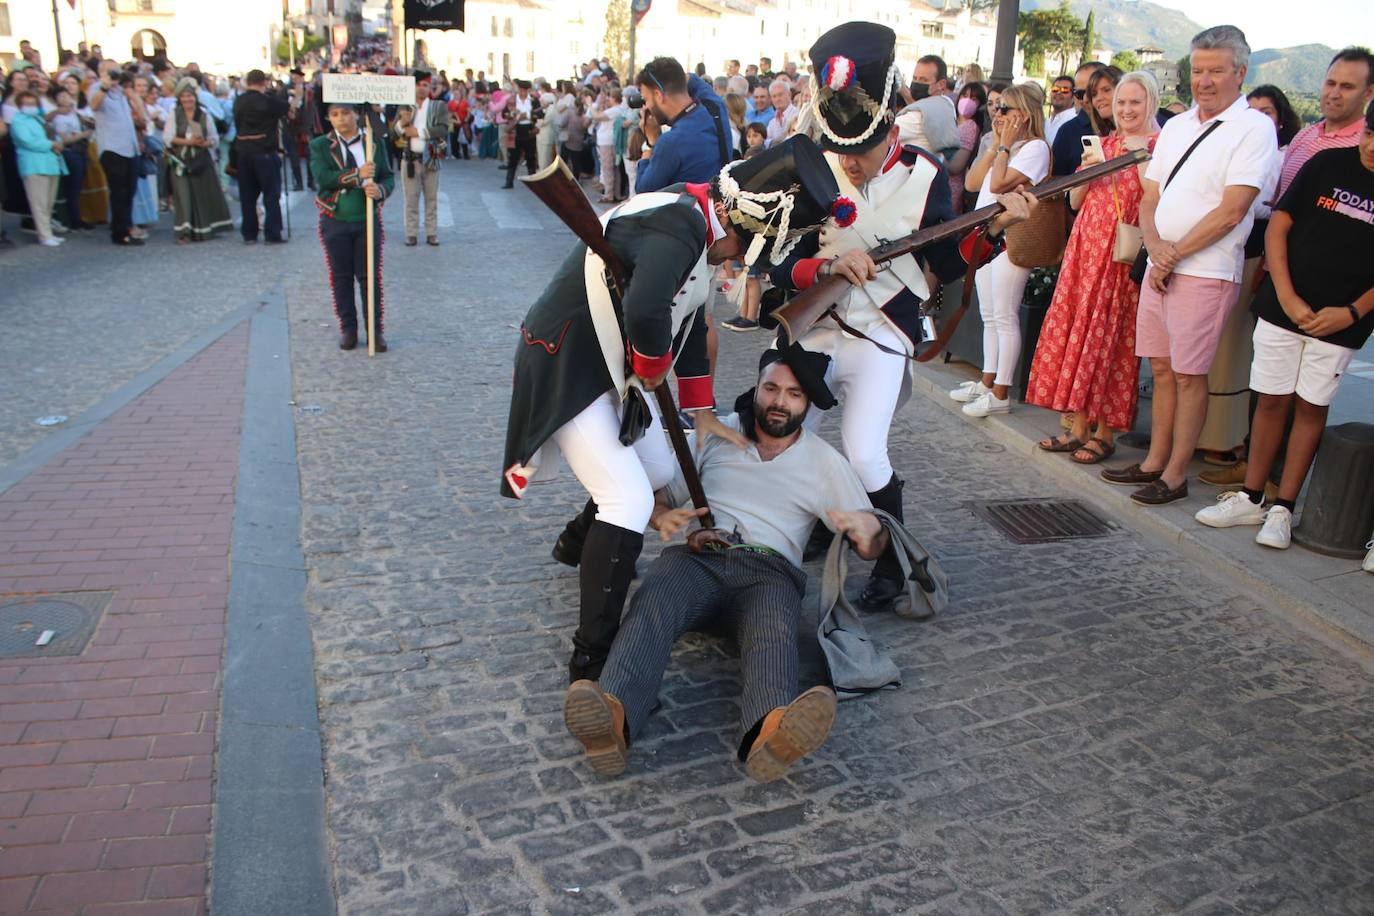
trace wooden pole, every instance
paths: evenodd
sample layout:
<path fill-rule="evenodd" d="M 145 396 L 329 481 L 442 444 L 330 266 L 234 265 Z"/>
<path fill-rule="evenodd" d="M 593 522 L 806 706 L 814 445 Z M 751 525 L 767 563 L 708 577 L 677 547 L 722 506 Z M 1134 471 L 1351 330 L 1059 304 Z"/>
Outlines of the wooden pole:
<path fill-rule="evenodd" d="M 375 281 L 374 218 L 375 210 L 373 197 L 366 196 L 366 268 L 367 272 L 366 293 L 366 313 L 368 340 L 368 355 L 375 356 L 376 327 L 375 314 Z M 370 110 L 364 114 L 365 161 L 371 164 L 373 151 Z"/>

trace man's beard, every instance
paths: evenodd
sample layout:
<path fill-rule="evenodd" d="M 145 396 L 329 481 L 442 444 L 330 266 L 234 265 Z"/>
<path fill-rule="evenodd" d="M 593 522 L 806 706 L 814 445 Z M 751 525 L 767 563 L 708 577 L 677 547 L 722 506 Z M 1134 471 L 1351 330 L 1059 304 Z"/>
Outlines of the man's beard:
<path fill-rule="evenodd" d="M 784 438 L 790 435 L 800 428 L 805 417 L 805 410 L 796 414 L 790 413 L 784 409 L 776 407 L 766 408 L 756 400 L 754 404 L 754 412 L 756 421 L 761 429 L 770 436 L 776 438 Z M 782 419 L 779 414 L 786 415 L 786 420 Z"/>

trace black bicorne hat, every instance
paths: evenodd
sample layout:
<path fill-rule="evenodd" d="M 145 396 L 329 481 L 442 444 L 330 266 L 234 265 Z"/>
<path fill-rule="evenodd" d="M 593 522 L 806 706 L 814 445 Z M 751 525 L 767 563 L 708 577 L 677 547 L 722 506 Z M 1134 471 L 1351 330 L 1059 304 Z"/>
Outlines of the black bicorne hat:
<path fill-rule="evenodd" d="M 821 226 L 833 214 L 852 211 L 852 202 L 840 197 L 837 183 L 821 152 L 809 138 L 794 134 L 751 159 L 735 161 L 721 170 L 715 181 L 729 220 L 748 241 L 745 263 L 751 267 L 770 244 L 769 260 L 773 266 L 782 262 L 798 239 Z"/>
<path fill-rule="evenodd" d="M 828 151 L 849 154 L 864 152 L 885 139 L 901 101 L 897 92 L 901 75 L 895 64 L 896 34 L 892 29 L 875 23 L 854 21 L 840 25 L 823 34 L 809 51 L 816 82 L 809 114 L 819 124 L 822 148 Z"/>

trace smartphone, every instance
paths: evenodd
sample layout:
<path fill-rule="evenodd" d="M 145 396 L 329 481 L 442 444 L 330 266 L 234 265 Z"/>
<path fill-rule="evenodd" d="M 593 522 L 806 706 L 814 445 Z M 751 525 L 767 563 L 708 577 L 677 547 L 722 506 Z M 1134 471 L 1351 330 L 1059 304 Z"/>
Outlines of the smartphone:
<path fill-rule="evenodd" d="M 1101 161 L 1105 159 L 1101 142 L 1101 138 L 1095 135 L 1088 135 L 1081 138 L 1081 142 L 1084 150 L 1093 149 Z"/>

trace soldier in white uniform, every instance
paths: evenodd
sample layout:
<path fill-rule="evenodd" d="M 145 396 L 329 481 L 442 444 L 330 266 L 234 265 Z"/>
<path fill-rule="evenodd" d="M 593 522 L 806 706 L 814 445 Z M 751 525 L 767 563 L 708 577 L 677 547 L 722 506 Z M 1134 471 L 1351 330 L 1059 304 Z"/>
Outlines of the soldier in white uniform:
<path fill-rule="evenodd" d="M 603 217 L 606 239 L 631 276 L 617 308 L 606 285 L 604 263 L 583 244 L 576 246 L 523 321 L 517 348 L 502 486 L 503 495 L 520 498 L 541 469 L 548 471 L 547 446 L 555 446 L 591 497 L 582 514 L 561 534 L 553 555 L 562 562 L 580 566 L 581 607 L 570 670 L 571 680 L 597 678 L 612 643 L 654 503 L 654 491 L 671 481 L 676 466 L 652 401 L 641 393 L 662 383 L 671 368 L 677 375 L 680 407 L 694 413 L 698 436 L 715 435 L 745 446 L 744 438 L 716 419 L 705 332 L 704 307 L 713 292 L 710 266 L 742 255 L 750 265 L 768 250 L 767 264 L 779 264 L 800 238 L 816 229 L 829 215 L 838 192 L 818 148 L 806 137 L 793 137 L 754 159 L 730 164 L 708 184 L 677 185 L 660 192 L 640 194 Z M 648 419 L 647 428 L 625 420 L 637 414 Z"/>
<path fill-rule="evenodd" d="M 947 176 L 937 157 L 923 148 L 901 145 L 895 115 L 901 104 L 898 94 L 900 72 L 895 63 L 895 33 L 884 25 L 852 21 L 828 31 L 809 51 L 818 86 L 805 116 L 818 127 L 826 159 L 842 195 L 835 221 L 801 242 L 787 260 L 770 274 L 775 287 L 801 291 L 825 274 L 842 274 L 857 287 L 836 305 L 836 316 L 825 318 L 801 338 L 802 347 L 832 357 L 827 381 L 842 399 L 842 447 L 874 505 L 902 520 L 902 480 L 895 472 L 888 457 L 887 437 L 895 410 L 909 393 L 908 361 L 923 338 L 921 304 L 930 297 L 932 279 L 944 284 L 964 273 L 968 266 L 954 238 L 892 261 L 879 273 L 866 250 L 954 217 Z M 895 558 L 890 551 L 878 560 L 860 599 L 871 610 L 886 608 L 904 590 Z M 998 199 L 1009 209 L 979 233 L 996 246 L 1004 228 L 1027 217 L 1033 199 L 1010 193 Z M 827 533 L 818 530 L 808 556 L 825 547 Z M 822 415 L 812 410 L 807 424 L 819 425 Z"/>

